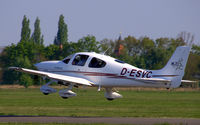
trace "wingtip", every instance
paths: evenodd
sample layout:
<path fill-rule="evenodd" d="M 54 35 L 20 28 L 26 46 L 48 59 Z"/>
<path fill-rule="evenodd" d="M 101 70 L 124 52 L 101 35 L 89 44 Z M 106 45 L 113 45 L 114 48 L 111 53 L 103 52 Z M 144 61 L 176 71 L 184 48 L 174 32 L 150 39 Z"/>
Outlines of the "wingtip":
<path fill-rule="evenodd" d="M 19 67 L 9 67 L 8 69 L 12 70 L 17 68 Z"/>
<path fill-rule="evenodd" d="M 12 70 L 20 70 L 22 68 L 18 67 L 10 67 L 7 69 Z"/>
<path fill-rule="evenodd" d="M 94 86 L 95 84 L 93 82 L 89 82 L 90 86 Z"/>

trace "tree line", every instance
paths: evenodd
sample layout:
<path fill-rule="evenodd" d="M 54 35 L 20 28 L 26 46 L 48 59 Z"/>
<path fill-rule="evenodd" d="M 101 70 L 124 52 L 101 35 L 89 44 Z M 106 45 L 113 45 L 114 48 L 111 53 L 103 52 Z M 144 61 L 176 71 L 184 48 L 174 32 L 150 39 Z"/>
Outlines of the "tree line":
<path fill-rule="evenodd" d="M 120 34 L 118 39 L 114 40 L 108 39 L 104 39 L 100 41 L 97 41 L 95 36 L 91 35 L 84 36 L 77 41 L 68 41 L 68 30 L 66 22 L 65 24 L 64 16 L 60 15 L 58 23 L 58 30 L 52 44 L 45 46 L 44 43 L 44 37 L 41 32 L 40 21 L 38 17 L 35 20 L 33 33 L 31 34 L 30 24 L 30 20 L 24 15 L 22 22 L 21 34 L 21 38 L 19 42 L 6 47 L 3 51 L 0 56 L 0 65 L 2 68 L 0 77 L 2 80 L 1 84 L 18 84 L 23 85 L 27 87 L 31 85 L 36 85 L 43 84 L 44 80 L 39 77 L 9 70 L 8 71 L 8 67 L 13 66 L 35 69 L 34 64 L 41 61 L 48 60 L 60 60 L 71 54 L 84 51 L 89 52 L 105 53 L 105 54 L 121 60 L 132 65 L 142 68 L 147 69 L 159 69 L 163 67 L 167 62 L 175 50 L 177 46 L 189 44 L 193 46 L 189 58 L 184 79 L 188 79 L 192 80 L 196 79 L 200 79 L 200 46 L 196 45 L 192 45 L 193 37 L 190 33 L 183 32 L 178 35 L 177 38 L 159 38 L 155 40 L 148 37 L 144 37 L 136 38 L 133 36 L 128 36 L 122 39 Z"/>

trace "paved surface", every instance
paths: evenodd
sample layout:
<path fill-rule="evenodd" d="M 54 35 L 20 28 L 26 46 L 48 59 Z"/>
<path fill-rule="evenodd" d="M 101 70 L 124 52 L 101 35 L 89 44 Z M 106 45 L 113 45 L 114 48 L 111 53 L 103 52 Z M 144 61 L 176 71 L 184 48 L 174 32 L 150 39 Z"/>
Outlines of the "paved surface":
<path fill-rule="evenodd" d="M 27 123 L 99 123 L 118 124 L 134 124 L 147 125 L 151 125 L 157 123 L 169 123 L 174 124 L 191 125 L 200 125 L 200 119 L 186 118 L 126 118 L 118 117 L 120 118 L 113 117 L 115 118 L 109 117 L 43 117 L 25 116 L 0 116 L 0 122 L 8 122 Z"/>

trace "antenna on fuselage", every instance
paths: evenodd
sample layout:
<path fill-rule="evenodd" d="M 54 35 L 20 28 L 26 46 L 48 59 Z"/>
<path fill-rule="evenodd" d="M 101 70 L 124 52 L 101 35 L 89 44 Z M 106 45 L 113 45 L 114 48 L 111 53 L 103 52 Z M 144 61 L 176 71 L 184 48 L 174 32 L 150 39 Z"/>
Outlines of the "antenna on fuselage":
<path fill-rule="evenodd" d="M 105 55 L 105 53 L 111 48 L 107 48 L 105 52 L 103 52 L 103 55 Z"/>

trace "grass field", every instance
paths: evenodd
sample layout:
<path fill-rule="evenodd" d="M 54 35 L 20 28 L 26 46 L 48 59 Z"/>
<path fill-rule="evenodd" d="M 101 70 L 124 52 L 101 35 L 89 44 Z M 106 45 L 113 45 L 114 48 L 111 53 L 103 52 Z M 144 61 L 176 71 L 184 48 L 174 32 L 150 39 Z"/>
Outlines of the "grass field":
<path fill-rule="evenodd" d="M 142 91 L 134 90 L 121 90 L 120 92 L 124 97 L 124 98 L 111 101 L 107 101 L 104 97 L 104 91 L 98 92 L 96 88 L 83 89 L 83 88 L 72 90 L 78 94 L 78 96 L 68 99 L 63 99 L 59 97 L 58 93 L 51 94 L 47 96 L 43 95 L 39 90 L 39 88 L 31 88 L 27 89 L 21 88 L 16 89 L 0 89 L 0 115 L 24 115 L 39 116 L 37 115 L 44 116 L 85 116 L 118 117 L 181 117 L 196 118 L 200 118 L 200 91 L 171 91 L 171 92 L 164 90 L 153 91 L 149 90 Z"/>
<path fill-rule="evenodd" d="M 109 124 L 99 123 L 85 124 L 78 124 L 64 123 L 0 123 L 0 125 L 115 125 L 113 124 Z M 172 124 L 166 123 L 163 123 L 159 124 L 153 124 L 156 125 L 174 125 Z M 129 124 L 120 124 L 123 125 L 131 125 Z M 175 124 L 178 125 L 184 125 L 180 123 L 181 124 Z M 133 125 L 135 124 L 130 124 Z M 120 125 L 119 123 L 118 125 Z"/>
<path fill-rule="evenodd" d="M 78 124 L 64 123 L 0 123 L 0 125 L 113 125 L 115 124 L 110 124 L 98 123 L 84 124 Z M 174 125 L 172 124 L 166 123 L 163 123 L 159 124 L 153 124 L 156 125 Z M 129 125 L 131 124 L 120 124 L 123 125 Z M 175 124 L 178 125 L 184 125 L 180 123 L 181 124 Z M 130 125 L 134 125 L 135 124 L 133 124 Z M 118 125 L 120 125 L 119 123 Z"/>

